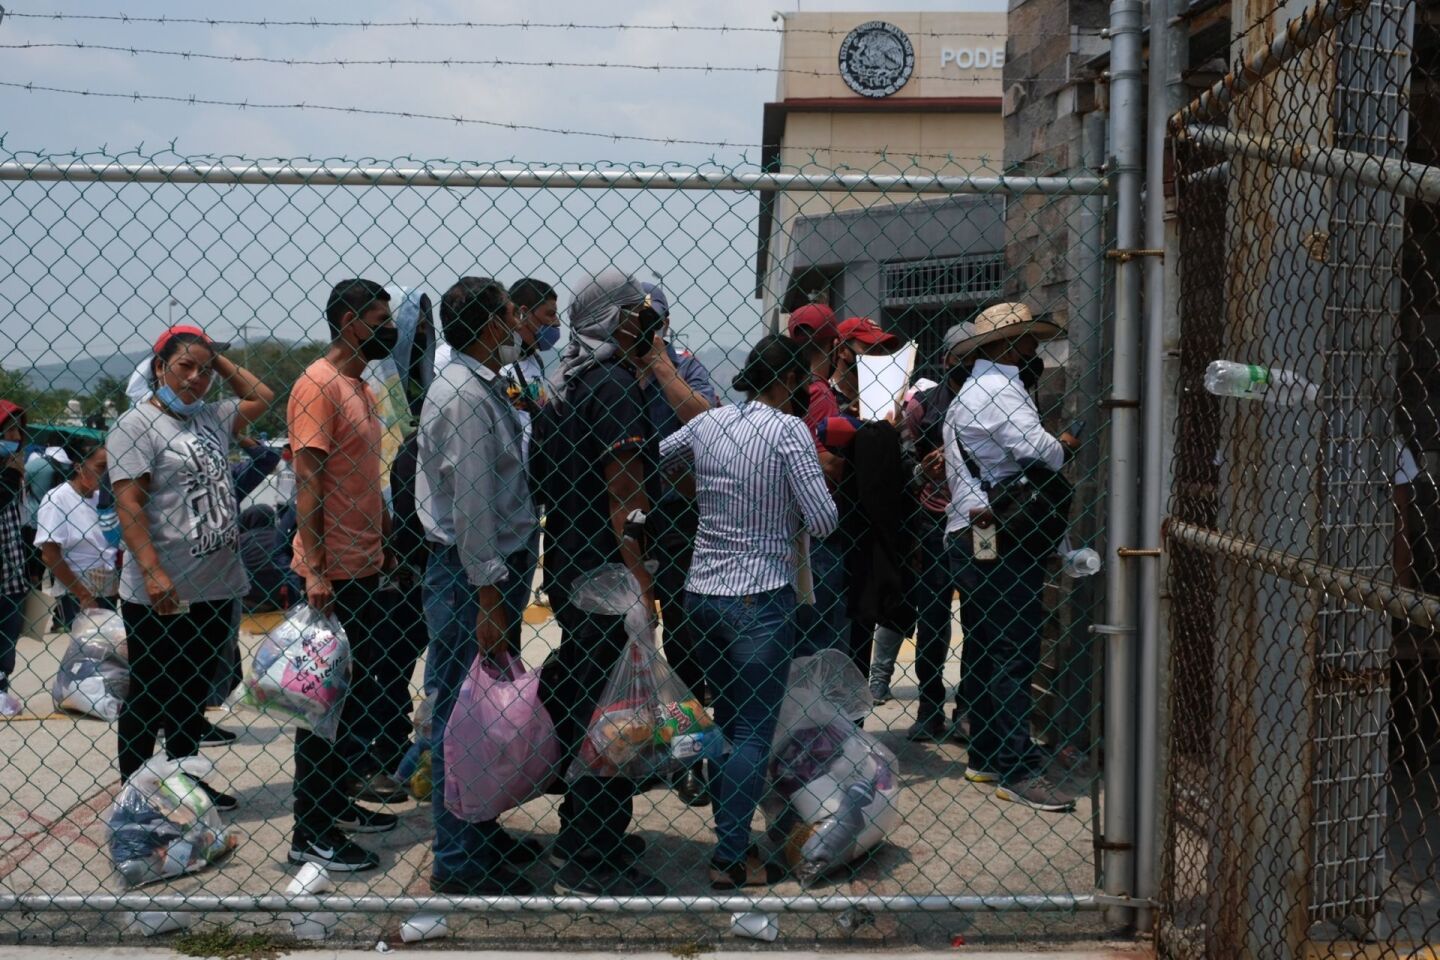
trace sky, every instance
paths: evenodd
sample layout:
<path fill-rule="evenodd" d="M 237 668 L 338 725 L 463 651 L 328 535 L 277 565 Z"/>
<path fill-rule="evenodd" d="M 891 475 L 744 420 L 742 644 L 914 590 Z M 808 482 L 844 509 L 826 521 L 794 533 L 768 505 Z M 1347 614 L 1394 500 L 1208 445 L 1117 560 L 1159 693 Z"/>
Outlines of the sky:
<path fill-rule="evenodd" d="M 366 271 L 393 285 L 445 286 L 458 273 L 482 270 L 503 279 L 540 270 L 573 286 L 587 270 L 609 263 L 664 279 L 693 325 L 692 338 L 731 346 L 754 338 L 760 318 L 752 296 L 757 199 L 743 194 L 666 196 L 489 191 L 486 196 L 437 196 L 440 191 L 345 191 L 0 184 L 0 300 L 7 336 L 22 321 L 7 367 L 138 348 L 150 340 L 171 295 L 180 301 L 179 315 L 230 333 L 318 336 L 320 288 L 339 271 Z M 780 46 L 776 33 L 381 27 L 259 27 L 57 21 L 16 16 L 31 13 L 124 13 L 134 17 L 210 14 L 248 19 L 461 20 L 707 25 L 771 28 L 775 1 L 733 0 L 723 5 L 649 0 L 606 8 L 592 2 L 476 2 L 183 4 L 173 0 L 40 0 L 12 5 L 0 25 L 0 82 L 83 90 L 267 103 L 305 102 L 667 139 L 757 143 L 763 103 L 775 97 L 775 73 L 706 73 L 547 66 L 295 66 L 210 61 L 87 49 L 3 49 L 6 44 L 78 42 L 220 55 L 312 59 L 486 59 L 774 67 Z M 755 162 L 759 149 L 648 143 L 439 121 L 94 98 L 0 88 L 2 155 L 143 151 L 174 163 L 180 157 L 431 159 L 443 161 L 645 165 Z M 955 9 L 954 2 L 830 2 L 823 9 L 893 11 Z M 970 0 L 971 10 L 1004 10 L 1004 0 Z"/>

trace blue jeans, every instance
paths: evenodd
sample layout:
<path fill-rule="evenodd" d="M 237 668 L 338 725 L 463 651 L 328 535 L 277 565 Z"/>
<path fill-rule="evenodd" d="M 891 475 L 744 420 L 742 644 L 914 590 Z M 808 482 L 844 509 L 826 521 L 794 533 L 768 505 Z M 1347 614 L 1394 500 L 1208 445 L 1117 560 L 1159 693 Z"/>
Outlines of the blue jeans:
<path fill-rule="evenodd" d="M 795 647 L 794 615 L 796 606 L 794 589 L 788 587 L 750 596 L 724 597 L 687 593 L 686 601 L 696 658 L 712 692 L 714 714 L 732 749 L 711 781 L 717 841 L 713 862 L 727 866 L 744 861 L 751 845 L 751 822 L 765 785 L 765 774 L 778 714 L 787 687 L 788 669 Z"/>
<path fill-rule="evenodd" d="M 812 540 L 810 547 L 810 565 L 815 604 L 801 606 L 796 613 L 799 641 L 795 656 L 808 656 L 830 648 L 850 652 L 850 622 L 848 614 L 848 599 L 845 549 L 839 541 L 842 536 L 849 536 L 843 531 L 837 531 L 825 540 Z"/>
<path fill-rule="evenodd" d="M 477 590 L 467 579 L 457 551 L 451 548 L 433 552 L 426 570 L 423 599 L 430 640 L 428 658 L 433 666 L 436 699 L 431 744 L 433 818 L 435 827 L 433 878 L 440 881 L 484 874 L 497 861 L 493 841 L 498 829 L 494 821 L 472 824 L 449 813 L 444 804 L 444 732 L 463 683 L 478 652 L 476 625 L 479 609 Z M 517 651 L 531 585 L 523 575 L 534 566 L 534 554 L 525 549 L 507 558 L 507 579 L 500 587 L 508 625 L 507 644 Z"/>
<path fill-rule="evenodd" d="M 0 692 L 7 692 L 16 667 L 18 638 L 22 627 L 23 610 L 28 595 L 28 591 L 13 595 L 0 595 Z"/>
<path fill-rule="evenodd" d="M 972 768 L 997 773 L 1007 783 L 1034 774 L 1039 761 L 1029 733 L 1033 703 L 1031 684 L 1040 656 L 1043 609 L 1044 566 L 1020 550 L 1003 551 L 998 561 L 975 561 L 969 531 L 951 538 L 948 545 L 956 582 L 962 594 L 962 622 L 964 630 L 964 674 L 962 678 L 971 726 L 969 763 Z"/>

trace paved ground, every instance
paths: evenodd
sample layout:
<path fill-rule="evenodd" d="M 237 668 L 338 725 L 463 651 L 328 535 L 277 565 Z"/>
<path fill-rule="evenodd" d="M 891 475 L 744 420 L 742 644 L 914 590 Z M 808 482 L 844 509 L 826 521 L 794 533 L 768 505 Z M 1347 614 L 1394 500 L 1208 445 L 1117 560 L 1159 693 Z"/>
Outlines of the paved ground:
<path fill-rule="evenodd" d="M 875 855 L 815 889 L 814 893 L 941 894 L 1088 894 L 1095 889 L 1090 800 L 1084 797 L 1073 815 L 1042 815 L 996 801 L 990 790 L 965 783 L 963 747 L 911 745 L 903 737 L 915 695 L 907 648 L 896 702 L 881 706 L 867 724 L 900 756 L 905 823 Z M 30 714 L 0 725 L 0 892 L 69 894 L 122 891 L 105 850 L 103 815 L 116 790 L 113 729 L 104 722 L 53 713 L 48 690 L 63 643 L 54 636 L 48 642 L 22 641 L 16 687 Z M 215 716 L 224 726 L 244 732 L 235 746 L 206 750 L 219 767 L 215 782 L 238 796 L 242 807 L 228 818 L 245 836 L 236 856 L 220 868 L 143 890 L 158 893 L 263 894 L 282 890 L 292 871 L 283 861 L 290 833 L 291 736 L 266 717 L 240 712 Z M 780 945 L 948 946 L 957 933 L 974 945 L 1091 943 L 1107 934 L 1099 914 L 990 914 L 975 916 L 943 914 L 882 915 L 856 929 L 846 929 L 832 916 L 784 915 Z M 532 914 L 475 916 L 455 923 L 454 938 L 472 946 L 670 946 L 718 943 L 728 918 L 712 916 L 645 916 Z M 712 838 L 709 810 L 684 807 L 670 792 L 650 792 L 637 799 L 637 828 L 653 845 L 648 861 L 676 894 L 706 894 L 704 864 Z M 425 895 L 429 870 L 429 811 L 413 803 L 391 808 L 402 817 L 400 830 L 363 841 L 382 853 L 382 870 L 338 884 L 342 894 Z M 113 942 L 124 935 L 123 917 L 85 913 L 0 916 L 0 942 Z M 540 798 L 504 818 L 510 828 L 548 839 L 558 826 L 551 798 Z M 393 937 L 399 918 L 346 917 L 332 943 L 373 944 L 377 936 Z M 536 665 L 559 637 L 544 610 L 532 607 L 525 659 Z M 269 915 L 246 914 L 239 922 L 284 935 L 289 925 Z M 800 895 L 798 884 L 786 883 L 774 891 L 782 895 Z M 251 647 L 256 635 L 247 631 L 242 642 Z"/>
<path fill-rule="evenodd" d="M 6 954 L 14 960 L 156 960 L 175 955 L 164 948 L 119 947 L 103 948 L 27 947 Z M 1148 960 L 1154 955 L 1150 951 L 1117 945 L 1081 950 L 1041 951 L 997 951 L 985 953 L 989 960 L 1028 960 L 1033 957 L 1048 960 Z M 345 950 L 307 951 L 281 955 L 313 960 L 323 956 L 329 960 L 372 960 L 376 955 L 373 950 Z M 493 960 L 502 956 L 510 960 L 548 960 L 553 954 L 549 953 L 517 951 L 496 952 L 479 951 L 468 954 L 478 960 Z M 844 953 L 811 951 L 786 951 L 797 960 L 830 960 L 849 955 Z M 675 953 L 647 953 L 625 951 L 626 960 L 673 960 Z M 749 952 L 717 951 L 703 954 L 709 960 L 743 960 Z M 569 960 L 614 960 L 615 953 L 568 953 Z M 907 953 L 907 960 L 953 960 L 953 953 Z"/>

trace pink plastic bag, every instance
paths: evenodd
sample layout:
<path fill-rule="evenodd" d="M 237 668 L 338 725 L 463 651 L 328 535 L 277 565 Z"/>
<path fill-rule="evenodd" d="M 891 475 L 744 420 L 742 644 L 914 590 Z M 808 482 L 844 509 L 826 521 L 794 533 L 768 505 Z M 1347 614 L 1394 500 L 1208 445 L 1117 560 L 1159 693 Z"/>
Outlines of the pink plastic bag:
<path fill-rule="evenodd" d="M 444 732 L 444 803 L 449 813 L 472 823 L 489 820 L 539 795 L 554 776 L 561 752 L 552 720 L 540 699 L 540 675 L 527 672 L 522 662 L 503 656 L 499 666 L 478 656 L 472 664 Z"/>

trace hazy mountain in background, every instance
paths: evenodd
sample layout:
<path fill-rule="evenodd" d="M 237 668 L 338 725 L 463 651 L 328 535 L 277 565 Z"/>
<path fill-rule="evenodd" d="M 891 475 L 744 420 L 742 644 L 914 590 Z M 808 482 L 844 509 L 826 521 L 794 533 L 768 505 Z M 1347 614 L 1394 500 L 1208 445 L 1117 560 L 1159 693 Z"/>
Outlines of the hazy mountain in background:
<path fill-rule="evenodd" d="M 27 374 L 26 379 L 32 387 L 38 390 L 52 390 L 82 393 L 88 393 L 92 385 L 106 375 L 124 381 L 128 379 L 146 353 L 117 353 L 104 357 L 80 356 L 69 361 L 43 365 L 32 368 Z"/>

